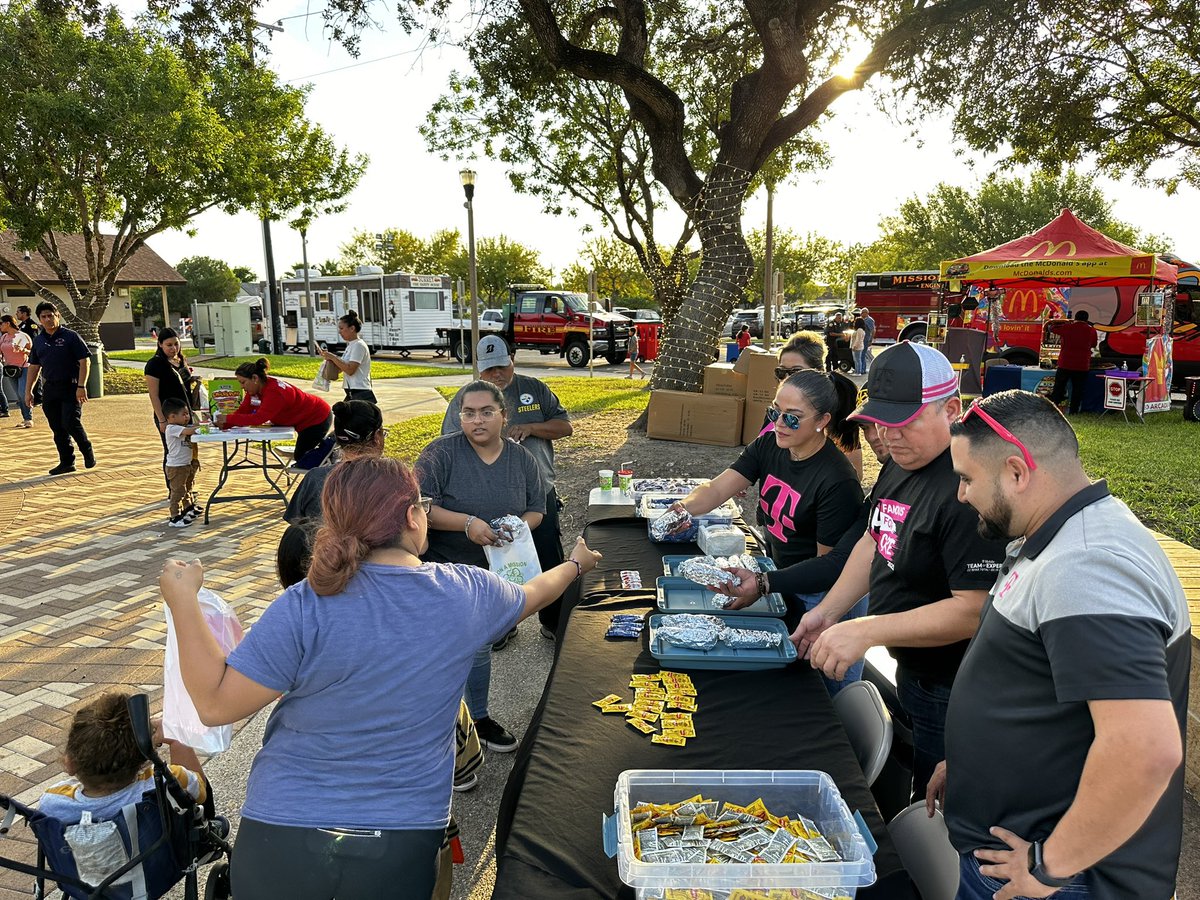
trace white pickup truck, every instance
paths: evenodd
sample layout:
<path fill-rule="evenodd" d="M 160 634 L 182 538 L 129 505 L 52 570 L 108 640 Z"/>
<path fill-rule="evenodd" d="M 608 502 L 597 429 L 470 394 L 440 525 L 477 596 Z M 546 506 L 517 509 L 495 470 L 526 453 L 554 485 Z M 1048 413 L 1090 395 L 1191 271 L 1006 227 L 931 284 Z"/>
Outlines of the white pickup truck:
<path fill-rule="evenodd" d="M 438 328 L 438 336 L 447 340 L 450 346 L 451 355 L 462 362 L 471 362 L 471 352 L 464 347 L 470 343 L 471 323 L 469 316 L 461 319 L 453 319 L 449 328 Z M 502 309 L 486 309 L 479 314 L 479 329 L 480 335 L 503 332 L 506 325 Z"/>

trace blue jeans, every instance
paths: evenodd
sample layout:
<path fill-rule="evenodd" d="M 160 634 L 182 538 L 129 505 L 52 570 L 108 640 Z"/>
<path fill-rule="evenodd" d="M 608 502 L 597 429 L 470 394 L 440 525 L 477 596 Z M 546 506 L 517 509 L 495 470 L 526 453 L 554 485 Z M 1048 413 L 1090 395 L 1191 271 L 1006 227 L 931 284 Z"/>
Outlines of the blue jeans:
<path fill-rule="evenodd" d="M 476 721 L 489 717 L 488 702 L 490 680 L 492 647 L 490 642 L 476 652 L 466 684 L 465 691 L 465 699 L 472 718 Z"/>
<path fill-rule="evenodd" d="M 980 862 L 971 853 L 960 856 L 960 881 L 955 900 L 989 900 L 1007 883 L 982 874 L 979 870 Z M 1060 889 L 1050 896 L 1056 898 L 1072 898 L 1072 900 L 1087 900 L 1089 893 L 1086 883 L 1080 881 Z"/>
<path fill-rule="evenodd" d="M 866 374 L 867 370 L 866 352 L 868 352 L 864 349 L 862 350 L 853 351 L 855 370 L 855 374 Z"/>
<path fill-rule="evenodd" d="M 20 367 L 19 376 L 15 378 L 3 376 L 3 384 L 0 388 L 0 411 L 7 413 L 9 409 L 9 404 L 6 394 L 11 389 L 16 397 L 16 401 L 19 406 L 24 421 L 31 421 L 32 417 L 31 409 L 25 403 L 25 392 L 27 381 L 27 367 Z"/>
<path fill-rule="evenodd" d="M 822 679 L 830 696 L 834 696 L 842 689 L 849 684 L 861 680 L 862 673 L 865 665 L 865 660 L 859 660 L 850 666 L 844 678 L 840 681 L 829 679 L 822 673 Z M 861 617 L 868 613 L 869 595 L 865 595 L 849 611 L 840 621 L 845 621 Z M 802 603 L 806 612 L 815 608 L 824 597 L 826 592 L 820 592 L 809 594 L 796 594 L 796 599 Z"/>
<path fill-rule="evenodd" d="M 917 678 L 899 665 L 896 674 L 899 704 L 912 721 L 914 751 L 913 772 L 913 800 L 923 800 L 929 780 L 937 764 L 945 759 L 944 729 L 951 687 L 928 682 Z"/>

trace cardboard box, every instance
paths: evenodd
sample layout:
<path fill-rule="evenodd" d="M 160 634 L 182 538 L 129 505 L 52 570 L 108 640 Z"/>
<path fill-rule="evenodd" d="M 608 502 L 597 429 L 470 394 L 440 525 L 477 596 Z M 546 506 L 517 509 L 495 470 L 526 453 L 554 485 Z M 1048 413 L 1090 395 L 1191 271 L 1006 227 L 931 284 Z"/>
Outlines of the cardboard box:
<path fill-rule="evenodd" d="M 651 438 L 721 446 L 738 446 L 742 432 L 744 399 L 739 397 L 699 394 L 687 392 L 659 390 L 651 393 L 648 414 L 647 434 Z"/>
<path fill-rule="evenodd" d="M 766 412 L 771 402 L 753 402 L 747 401 L 744 408 L 743 425 L 741 440 L 741 444 L 748 444 L 757 438 L 764 425 Z"/>
<path fill-rule="evenodd" d="M 778 365 L 776 354 L 752 354 L 747 367 L 746 376 L 747 380 L 746 399 L 748 403 L 770 403 L 774 397 L 779 384 L 773 372 Z"/>
<path fill-rule="evenodd" d="M 748 374 L 753 357 L 767 357 L 772 359 L 776 358 L 776 354 L 767 352 L 756 346 L 751 346 L 741 353 L 734 365 L 734 371 L 740 374 Z"/>
<path fill-rule="evenodd" d="M 710 395 L 745 397 L 747 388 L 747 377 L 734 371 L 734 363 L 714 363 L 704 368 L 703 394 Z"/>

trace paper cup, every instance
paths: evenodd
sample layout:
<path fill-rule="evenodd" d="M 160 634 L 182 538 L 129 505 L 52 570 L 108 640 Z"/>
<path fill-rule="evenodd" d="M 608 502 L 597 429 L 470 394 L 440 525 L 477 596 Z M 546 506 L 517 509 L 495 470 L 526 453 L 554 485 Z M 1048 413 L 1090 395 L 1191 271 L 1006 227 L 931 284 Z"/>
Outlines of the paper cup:
<path fill-rule="evenodd" d="M 621 469 L 618 473 L 620 491 L 628 493 L 632 488 L 633 473 L 632 469 Z"/>
<path fill-rule="evenodd" d="M 603 469 L 599 471 L 599 480 L 601 489 L 606 490 L 611 490 L 613 487 L 613 470 Z"/>

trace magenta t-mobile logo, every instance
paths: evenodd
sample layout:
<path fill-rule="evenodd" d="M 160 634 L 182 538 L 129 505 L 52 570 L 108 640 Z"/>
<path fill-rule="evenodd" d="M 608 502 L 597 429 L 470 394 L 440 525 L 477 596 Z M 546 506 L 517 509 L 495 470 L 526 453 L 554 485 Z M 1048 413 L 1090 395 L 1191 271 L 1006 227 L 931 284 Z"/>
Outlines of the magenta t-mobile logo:
<path fill-rule="evenodd" d="M 899 527 L 906 519 L 912 506 L 887 499 L 881 499 L 873 511 L 870 528 L 880 554 L 889 561 L 893 560 L 898 545 Z"/>
<path fill-rule="evenodd" d="M 783 531 L 786 528 L 794 531 L 795 527 L 793 519 L 801 494 L 790 486 L 773 475 L 769 475 L 764 481 L 760 493 L 760 507 L 771 520 L 768 531 L 783 543 L 789 542 Z M 775 489 L 774 499 L 770 501 L 770 494 Z"/>

